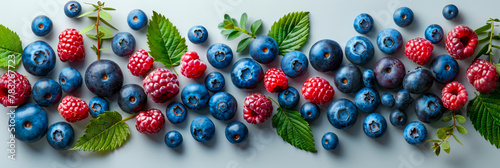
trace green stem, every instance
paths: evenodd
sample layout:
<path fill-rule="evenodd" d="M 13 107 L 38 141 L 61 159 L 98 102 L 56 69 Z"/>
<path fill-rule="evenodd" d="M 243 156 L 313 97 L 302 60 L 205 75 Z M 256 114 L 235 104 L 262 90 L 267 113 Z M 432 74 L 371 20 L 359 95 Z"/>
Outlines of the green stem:
<path fill-rule="evenodd" d="M 456 128 L 456 124 L 455 111 L 452 111 L 452 116 L 453 122 L 451 134 L 450 132 L 445 139 L 439 143 L 439 146 L 441 146 L 443 142 L 444 143 L 446 141 L 453 135 Z"/>
<path fill-rule="evenodd" d="M 256 37 L 256 36 L 249 32 L 240 28 L 235 26 L 234 29 L 238 31 L 240 31 L 248 35 L 252 38 L 255 39 Z"/>
<path fill-rule="evenodd" d="M 486 53 L 488 53 L 488 54 L 490 57 L 490 63 L 491 61 L 491 56 L 490 52 L 491 54 L 492 45 L 492 41 L 494 34 L 494 29 L 495 23 L 493 19 L 491 19 L 490 24 L 491 22 L 490 37 L 488 47 L 488 49 Z"/>
<path fill-rule="evenodd" d="M 120 122 L 122 122 L 136 117 L 137 114 L 134 114 L 130 116 L 121 120 Z"/>
<path fill-rule="evenodd" d="M 279 107 L 280 107 L 279 102 L 278 104 L 275 100 L 268 96 L 268 98 L 272 101 Z"/>
<path fill-rule="evenodd" d="M 99 30 L 98 25 L 99 27 L 100 12 L 102 8 L 102 6 L 99 6 L 98 9 L 97 16 L 96 21 L 97 19 L 95 26 L 96 26 L 96 30 L 97 46 L 97 60 L 100 60 L 100 36 L 97 34 L 99 34 Z"/>

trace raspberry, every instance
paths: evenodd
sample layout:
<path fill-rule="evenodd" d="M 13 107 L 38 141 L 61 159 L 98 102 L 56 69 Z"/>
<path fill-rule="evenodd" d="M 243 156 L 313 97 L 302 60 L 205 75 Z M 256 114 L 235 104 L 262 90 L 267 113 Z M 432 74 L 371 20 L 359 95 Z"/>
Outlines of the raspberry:
<path fill-rule="evenodd" d="M 462 25 L 458 25 L 452 30 L 448 33 L 448 35 L 446 39 L 446 48 L 448 52 L 454 59 L 463 60 L 473 55 L 478 43 L 478 39 L 477 35 L 473 30 L 466 26 Z"/>
<path fill-rule="evenodd" d="M 31 86 L 29 81 L 26 77 L 15 71 L 8 71 L 10 72 L 3 73 L 1 77 L 0 78 L 0 102 L 4 107 L 11 106 L 17 106 L 25 103 L 28 99 L 31 94 Z"/>
<path fill-rule="evenodd" d="M 428 60 L 434 47 L 431 42 L 423 38 L 417 37 L 419 38 L 412 39 L 407 42 L 405 46 L 405 54 L 408 58 L 414 62 L 419 65 L 424 65 Z"/>
<path fill-rule="evenodd" d="M 259 93 L 254 93 L 247 96 L 244 101 L 244 107 L 243 111 L 244 115 L 243 116 L 245 120 L 249 123 L 253 124 L 262 123 L 266 121 L 271 115 L 273 109 L 271 100 Z"/>
<path fill-rule="evenodd" d="M 318 77 L 311 77 L 306 80 L 303 84 L 301 90 L 301 92 L 306 100 L 308 100 L 316 104 L 324 104 L 333 99 L 335 92 L 333 88 L 328 81 L 322 78 Z"/>
<path fill-rule="evenodd" d="M 129 62 L 127 66 L 127 68 L 131 71 L 132 75 L 137 76 L 141 76 L 146 75 L 147 71 L 152 67 L 154 61 L 152 57 L 149 56 L 148 52 L 147 52 L 143 49 L 139 49 L 138 51 L 129 58 Z"/>
<path fill-rule="evenodd" d="M 157 133 L 162 130 L 163 126 L 164 128 L 165 118 L 164 116 L 159 109 L 149 109 L 149 110 L 140 112 L 135 118 L 136 122 L 136 128 L 139 132 L 147 134 L 152 134 Z"/>
<path fill-rule="evenodd" d="M 483 59 L 476 59 L 470 66 L 467 70 L 467 77 L 469 82 L 474 86 L 477 91 L 484 93 L 488 93 L 494 90 L 497 86 L 498 79 L 499 77 L 496 71 L 496 69 L 494 65 L 487 61 Z"/>
<path fill-rule="evenodd" d="M 265 87 L 267 91 L 271 93 L 275 93 L 288 88 L 288 81 L 284 72 L 280 69 L 274 68 L 270 68 L 272 69 L 268 69 L 265 73 L 264 80 Z"/>
<path fill-rule="evenodd" d="M 179 83 L 176 75 L 167 69 L 161 68 L 162 69 L 157 69 L 149 74 L 143 81 L 142 84 L 144 88 L 147 95 L 156 103 L 163 103 L 169 100 L 177 95 L 179 91 Z"/>
<path fill-rule="evenodd" d="M 65 29 L 59 36 L 59 40 L 57 52 L 59 57 L 62 62 L 70 61 L 71 62 L 77 61 L 81 61 L 85 58 L 85 54 L 84 43 L 82 35 L 75 29 Z"/>
<path fill-rule="evenodd" d="M 197 78 L 201 76 L 207 68 L 206 64 L 201 61 L 197 53 L 193 51 L 189 51 L 185 53 L 184 53 L 181 58 L 181 74 L 182 74 L 188 78 Z"/>
<path fill-rule="evenodd" d="M 454 82 L 449 83 L 443 88 L 442 93 L 442 100 L 443 104 L 447 109 L 452 110 L 457 110 L 459 109 L 467 102 L 468 98 L 468 94 L 464 86 L 456 81 L 452 81 Z"/>
<path fill-rule="evenodd" d="M 59 114 L 69 122 L 73 123 L 84 119 L 88 117 L 89 115 L 88 110 L 89 112 L 89 107 L 86 102 L 78 98 L 71 96 L 67 96 L 63 98 L 58 107 Z"/>

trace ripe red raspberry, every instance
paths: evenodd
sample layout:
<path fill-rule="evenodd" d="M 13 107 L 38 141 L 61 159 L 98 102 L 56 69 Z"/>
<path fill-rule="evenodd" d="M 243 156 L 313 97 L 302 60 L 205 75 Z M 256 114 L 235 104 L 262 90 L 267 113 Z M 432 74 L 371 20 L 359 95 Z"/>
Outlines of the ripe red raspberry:
<path fill-rule="evenodd" d="M 0 102 L 4 107 L 11 106 L 18 106 L 25 103 L 28 99 L 31 94 L 31 86 L 29 80 L 24 76 L 15 71 L 8 71 L 10 72 L 3 73 L 1 77 L 0 78 Z"/>
<path fill-rule="evenodd" d="M 318 77 L 311 77 L 304 82 L 301 89 L 301 92 L 306 100 L 308 100 L 316 104 L 325 104 L 329 101 L 333 99 L 335 92 L 333 88 L 328 81 L 322 78 Z"/>
<path fill-rule="evenodd" d="M 149 98 L 153 100 L 156 103 L 163 103 L 169 100 L 177 95 L 179 91 L 179 83 L 176 75 L 169 70 L 164 68 L 160 68 L 162 69 L 157 69 L 149 74 L 143 81 L 142 84 L 145 91 Z"/>
<path fill-rule="evenodd" d="M 249 123 L 253 124 L 262 123 L 266 121 L 272 114 L 273 109 L 271 100 L 259 93 L 254 93 L 247 96 L 244 101 L 243 118 Z"/>
<path fill-rule="evenodd" d="M 62 62 L 70 61 L 71 62 L 77 61 L 81 61 L 85 58 L 85 54 L 84 43 L 82 35 L 75 29 L 65 29 L 59 36 L 59 40 L 57 52 L 59 57 Z"/>
<path fill-rule="evenodd" d="M 63 98 L 58 107 L 59 114 L 69 122 L 73 123 L 84 119 L 88 117 L 89 115 L 88 110 L 89 112 L 89 107 L 86 102 L 78 98 L 71 96 L 67 96 Z"/>
<path fill-rule="evenodd" d="M 150 110 L 140 112 L 135 118 L 136 122 L 136 128 L 139 132 L 147 134 L 152 134 L 157 133 L 163 129 L 165 121 L 164 115 L 162 114 L 160 110 L 156 109 L 148 109 Z"/>
<path fill-rule="evenodd" d="M 270 68 L 272 69 L 268 69 L 265 73 L 264 80 L 265 87 L 268 92 L 273 93 L 278 92 L 284 89 L 287 89 L 288 87 L 288 81 L 284 72 L 280 69 L 274 68 Z"/>
<path fill-rule="evenodd" d="M 499 76 L 498 75 L 495 66 L 489 62 L 483 59 L 476 59 L 470 66 L 467 70 L 467 77 L 469 82 L 474 86 L 477 91 L 484 93 L 488 93 L 494 90 L 497 86 Z"/>
<path fill-rule="evenodd" d="M 454 59 L 463 60 L 473 55 L 478 43 L 478 39 L 477 35 L 473 30 L 466 26 L 462 25 L 458 25 L 448 33 L 448 35 L 446 39 L 446 48 L 448 52 Z"/>
<path fill-rule="evenodd" d="M 442 100 L 443 104 L 447 109 L 452 110 L 457 110 L 459 109 L 467 102 L 468 98 L 468 94 L 464 86 L 456 81 L 452 81 L 454 82 L 449 83 L 443 88 L 442 93 Z"/>
<path fill-rule="evenodd" d="M 412 39 L 407 42 L 405 46 L 405 54 L 408 58 L 414 62 L 419 65 L 424 65 L 428 60 L 434 47 L 431 42 L 423 38 L 417 37 L 419 38 Z"/>
<path fill-rule="evenodd" d="M 148 51 L 147 53 L 144 49 L 140 49 L 129 58 L 129 62 L 127 66 L 127 68 L 131 71 L 132 75 L 137 76 L 141 76 L 145 75 L 152 66 L 154 62 L 153 58 L 149 56 Z"/>
<path fill-rule="evenodd" d="M 206 64 L 201 61 L 197 53 L 193 51 L 189 51 L 185 53 L 184 53 L 181 58 L 181 74 L 182 74 L 188 78 L 197 78 L 201 76 L 207 68 Z"/>

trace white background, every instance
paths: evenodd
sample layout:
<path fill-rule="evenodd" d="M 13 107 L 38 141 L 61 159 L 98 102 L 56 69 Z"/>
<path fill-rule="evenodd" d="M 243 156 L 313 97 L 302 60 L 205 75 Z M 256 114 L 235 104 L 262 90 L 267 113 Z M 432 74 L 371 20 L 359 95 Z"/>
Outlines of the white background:
<path fill-rule="evenodd" d="M 271 126 L 270 120 L 260 125 L 245 124 L 249 127 L 250 134 L 246 144 L 238 145 L 229 144 L 224 135 L 224 128 L 230 122 L 223 122 L 213 119 L 206 109 L 200 112 L 189 111 L 187 120 L 178 126 L 167 122 L 164 129 L 156 135 L 144 135 L 136 131 L 133 119 L 126 122 L 130 127 L 131 135 L 128 141 L 119 149 L 108 152 L 59 152 L 51 148 L 46 141 L 45 137 L 36 143 L 29 144 L 16 141 L 16 161 L 7 159 L 8 137 L 7 127 L 8 115 L 0 115 L 0 119 L 5 124 L 0 124 L 0 149 L 5 151 L 0 156 L 0 164 L 4 167 L 137 167 L 143 166 L 180 167 L 380 167 L 402 167 L 406 168 L 435 167 L 499 167 L 496 161 L 500 155 L 499 151 L 476 132 L 469 121 L 464 125 L 469 131 L 469 135 L 458 135 L 462 140 L 464 147 L 451 139 L 451 154 L 442 153 L 439 157 L 434 156 L 428 144 L 417 147 L 409 145 L 404 141 L 402 134 L 403 130 L 388 124 L 388 131 L 382 138 L 374 140 L 363 134 L 362 122 L 366 114 L 361 113 L 354 127 L 344 131 L 332 127 L 325 116 L 328 105 L 321 106 L 321 116 L 311 124 L 318 153 L 310 153 L 299 150 L 283 141 Z M 460 11 L 458 20 L 454 21 L 445 20 L 441 13 L 443 7 L 452 1 L 400 1 L 396 0 L 376 1 L 365 0 L 353 1 L 324 1 L 314 0 L 308 1 L 225 0 L 154 1 L 138 0 L 134 1 L 110 1 L 105 4 L 118 10 L 109 13 L 114 17 L 112 22 L 119 30 L 133 33 L 137 43 L 136 49 L 143 48 L 147 50 L 146 30 L 136 31 L 129 28 L 126 22 L 127 12 L 138 8 L 144 10 L 150 19 L 153 10 L 165 15 L 179 30 L 184 37 L 191 26 L 203 25 L 209 30 L 209 40 L 202 45 L 194 45 L 187 40 L 188 49 L 199 53 L 203 61 L 209 65 L 206 59 L 206 50 L 212 43 L 226 43 L 235 51 L 238 40 L 228 41 L 219 32 L 216 25 L 223 20 L 222 14 L 227 13 L 238 19 L 244 11 L 248 13 L 250 23 L 261 18 L 264 24 L 258 34 L 265 35 L 273 22 L 289 12 L 298 11 L 310 11 L 310 36 L 308 42 L 300 50 L 308 56 L 309 48 L 317 41 L 323 39 L 333 39 L 343 47 L 351 37 L 359 35 L 352 27 L 354 18 L 359 14 L 365 12 L 371 14 L 375 21 L 374 29 L 367 36 L 376 46 L 376 36 L 383 28 L 396 28 L 402 33 L 404 41 L 417 37 L 424 37 L 424 30 L 428 25 L 436 23 L 441 25 L 446 33 L 459 24 L 465 24 L 474 29 L 483 25 L 489 17 L 499 17 L 498 13 L 499 1 L 454 1 Z M 64 0 L 22 1 L 4 1 L 0 13 L 0 23 L 17 32 L 23 42 L 23 47 L 36 40 L 47 41 L 56 51 L 58 39 L 58 34 L 67 28 L 81 29 L 93 23 L 88 18 L 74 19 L 67 18 L 63 12 Z M 243 121 L 242 110 L 244 97 L 252 92 L 259 92 L 276 99 L 277 94 L 269 94 L 262 85 L 251 91 L 237 90 L 230 81 L 229 67 L 219 71 L 208 65 L 207 73 L 199 79 L 194 80 L 179 76 L 181 88 L 192 82 L 202 83 L 206 74 L 213 71 L 223 72 L 227 81 L 225 91 L 234 95 L 238 101 L 238 112 L 233 120 Z M 208 116 L 214 121 L 216 128 L 216 137 L 206 145 L 196 142 L 189 133 L 189 122 L 197 116 Z M 90 47 L 96 41 L 84 36 L 87 57 L 83 62 L 73 63 L 64 63 L 57 60 L 56 67 L 47 77 L 57 80 L 60 69 L 70 65 L 79 70 L 83 75 L 87 66 L 96 59 Z M 31 31 L 30 25 L 33 18 L 41 14 L 49 16 L 54 23 L 52 33 L 46 37 L 37 37 Z M 415 15 L 413 24 L 406 28 L 397 27 L 392 20 L 392 12 L 400 6 L 409 6 Z M 104 51 L 102 59 L 111 59 L 119 64 L 125 76 L 124 84 L 141 84 L 142 78 L 132 76 L 126 67 L 128 59 L 116 56 L 110 51 Z M 166 132 L 172 130 L 179 130 L 185 139 L 179 150 L 172 150 L 165 146 L 163 139 Z M 334 131 L 340 139 L 340 147 L 334 152 L 328 152 L 322 148 L 320 140 L 324 133 Z M 298 89 L 307 77 L 318 76 L 325 78 L 333 84 L 333 74 L 316 72 L 311 66 L 303 77 L 288 80 L 290 85 Z M 475 89 L 465 79 L 465 72 L 472 59 L 459 61 L 461 69 L 457 80 L 466 86 L 469 93 L 469 100 L 473 98 Z M 45 108 L 49 115 L 49 124 L 64 120 L 54 107 Z M 401 50 L 393 55 L 404 62 L 408 71 L 418 67 L 406 58 Z M 77 138 L 81 136 L 85 127 L 89 122 L 89 118 L 71 125 L 75 128 Z M 82 98 L 87 102 L 94 96 L 84 85 L 75 95 Z M 436 138 L 435 130 L 448 124 L 426 124 L 430 138 Z M 374 60 L 360 69 L 372 68 L 377 60 L 386 56 L 376 47 Z M 444 41 L 436 45 L 431 59 L 440 54 L 445 54 Z M 17 69 L 20 73 L 27 75 L 32 85 L 39 79 L 28 74 L 21 65 Z M 160 109 L 164 112 L 168 103 L 158 104 L 148 101 L 148 107 Z M 120 111 L 115 96 L 110 98 L 111 109 L 119 111 L 125 116 L 129 115 Z M 388 119 L 391 109 L 380 106 L 377 111 Z M 352 100 L 354 95 L 343 94 L 336 90 L 335 99 L 344 98 Z M 443 85 L 435 83 L 430 91 L 440 95 Z M 417 121 L 412 105 L 407 111 L 410 121 Z M 235 53 L 233 63 L 239 59 L 249 57 L 248 53 Z M 262 68 L 279 67 L 280 57 Z M 396 92 L 378 88 L 381 94 Z M 81 2 L 85 11 L 92 9 Z M 104 42 L 105 47 L 110 47 L 110 42 Z M 298 109 L 305 101 L 302 97 Z M 174 100 L 180 101 L 180 93 Z M 163 64 L 154 64 L 158 69 Z M 3 106 L 0 111 L 8 111 Z M 175 67 L 179 73 L 181 67 Z M 349 62 L 344 57 L 344 64 Z M 415 100 L 419 95 L 412 95 Z M 430 61 L 424 66 L 429 67 Z M 1 69 L 1 74 L 7 70 Z"/>

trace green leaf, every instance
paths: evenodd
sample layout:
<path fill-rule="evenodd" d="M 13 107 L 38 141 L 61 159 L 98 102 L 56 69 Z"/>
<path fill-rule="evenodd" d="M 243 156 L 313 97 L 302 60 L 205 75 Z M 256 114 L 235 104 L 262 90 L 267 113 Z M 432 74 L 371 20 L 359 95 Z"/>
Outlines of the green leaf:
<path fill-rule="evenodd" d="M 442 122 L 448 122 L 452 120 L 452 116 L 449 116 L 442 118 Z"/>
<path fill-rule="evenodd" d="M 243 13 L 240 20 L 240 26 L 243 30 L 247 30 L 246 29 L 247 25 L 246 27 L 248 17 L 246 13 Z"/>
<path fill-rule="evenodd" d="M 79 31 L 81 32 L 78 33 L 83 34 L 84 34 L 94 29 L 95 28 L 95 24 L 91 24 L 93 25 L 90 25 L 86 27 Z"/>
<path fill-rule="evenodd" d="M 436 156 L 439 156 L 440 152 L 440 149 L 442 148 L 438 147 L 434 149 L 434 154 L 435 152 Z"/>
<path fill-rule="evenodd" d="M 219 22 L 218 28 L 220 29 L 224 29 L 225 24 L 223 23 L 225 22 L 221 22 L 220 24 Z"/>
<path fill-rule="evenodd" d="M 436 133 L 438 138 L 442 140 L 443 138 L 444 140 L 446 136 L 446 132 L 442 129 L 441 128 L 436 130 L 438 131 Z"/>
<path fill-rule="evenodd" d="M 227 14 L 225 14 L 224 17 L 225 20 L 232 20 L 230 16 Z"/>
<path fill-rule="evenodd" d="M 118 31 L 118 29 L 113 26 L 108 22 L 106 20 L 102 19 L 102 16 L 100 19 L 100 22 L 104 23 L 104 24 L 113 29 Z M 97 19 L 97 16 L 88 16 L 88 18 L 93 19 L 93 20 Z"/>
<path fill-rule="evenodd" d="M 0 24 L 0 67 L 4 68 L 13 69 L 20 63 L 22 56 L 23 50 L 22 46 L 22 43 L 19 37 L 16 32 L 13 31 L 3 25 Z"/>
<path fill-rule="evenodd" d="M 97 41 L 97 38 L 95 34 L 86 34 L 89 38 L 96 39 Z"/>
<path fill-rule="evenodd" d="M 238 23 L 236 19 L 233 18 L 231 19 L 235 27 L 239 27 Z"/>
<path fill-rule="evenodd" d="M 78 16 L 77 18 L 80 18 L 90 14 L 98 10 L 96 9 L 92 9 L 94 10 L 88 11 Z"/>
<path fill-rule="evenodd" d="M 425 141 L 427 142 L 431 142 L 436 143 L 437 141 L 437 143 L 441 142 L 441 140 L 433 139 Z"/>
<path fill-rule="evenodd" d="M 488 44 L 485 44 L 479 51 L 475 57 L 474 60 L 478 58 L 482 55 L 485 54 L 488 50 Z"/>
<path fill-rule="evenodd" d="M 449 154 L 450 152 L 450 148 L 445 149 L 443 148 L 444 151 Z"/>
<path fill-rule="evenodd" d="M 448 126 L 441 128 L 442 129 L 446 132 L 448 133 L 452 133 L 453 129 L 453 126 Z"/>
<path fill-rule="evenodd" d="M 244 39 L 239 42 L 237 48 L 237 52 L 240 52 L 244 50 L 250 43 L 252 39 L 251 37 L 248 37 Z"/>
<path fill-rule="evenodd" d="M 147 35 L 148 44 L 150 49 L 150 54 L 154 59 L 156 61 L 163 63 L 166 67 L 170 67 L 179 65 L 181 57 L 187 50 L 187 46 L 184 38 L 180 34 L 177 28 L 164 16 L 153 11 L 153 15 L 148 26 Z"/>
<path fill-rule="evenodd" d="M 308 123 L 297 111 L 283 109 L 280 107 L 276 110 L 278 111 L 272 118 L 272 125 L 276 130 L 278 134 L 283 140 L 300 149 L 311 152 L 316 152 L 313 135 Z"/>
<path fill-rule="evenodd" d="M 475 30 L 473 31 L 478 34 L 486 31 L 491 29 L 491 23 L 487 23 L 487 24 Z"/>
<path fill-rule="evenodd" d="M 107 51 L 111 49 L 107 48 L 101 48 L 98 50 L 103 51 Z"/>
<path fill-rule="evenodd" d="M 234 24 L 232 23 L 230 23 L 226 25 L 223 27 L 226 29 L 234 29 Z"/>
<path fill-rule="evenodd" d="M 231 32 L 227 37 L 227 40 L 232 40 L 238 37 L 242 34 L 244 33 L 240 31 L 235 31 Z"/>
<path fill-rule="evenodd" d="M 104 113 L 98 116 L 98 118 L 91 119 L 89 124 L 87 125 L 83 135 L 78 139 L 76 145 L 69 150 L 97 151 L 107 151 L 112 150 L 119 147 L 128 139 L 130 132 L 128 125 L 122 120 L 122 116 L 118 112 L 114 111 L 105 111 Z"/>
<path fill-rule="evenodd" d="M 292 12 L 294 13 L 289 13 L 281 18 L 271 26 L 271 28 L 268 33 L 268 37 L 269 36 L 275 39 L 279 47 L 280 55 L 284 55 L 290 52 L 298 49 L 304 45 L 307 41 L 309 36 L 309 12 Z"/>
<path fill-rule="evenodd" d="M 96 9 L 100 8 L 99 7 L 98 5 L 90 3 L 84 2 L 86 4 L 91 5 Z"/>
<path fill-rule="evenodd" d="M 103 26 L 99 26 L 99 31 L 103 33 L 105 34 L 103 35 L 112 35 L 113 34 L 111 30 L 108 28 Z"/>
<path fill-rule="evenodd" d="M 252 34 L 256 34 L 256 33 L 261 26 L 262 24 L 262 19 L 261 21 L 260 19 L 252 23 L 251 28 L 251 32 Z"/>
<path fill-rule="evenodd" d="M 494 45 L 491 46 L 498 49 L 500 49 L 500 46 Z"/>
<path fill-rule="evenodd" d="M 494 63 L 497 74 L 499 74 L 500 76 L 500 62 L 499 64 L 495 64 Z"/>
<path fill-rule="evenodd" d="M 104 10 L 112 11 L 116 10 L 116 9 L 108 7 L 101 8 Z"/>
<path fill-rule="evenodd" d="M 108 21 L 112 20 L 112 16 L 110 14 L 105 11 L 103 11 L 101 10 L 99 14 L 100 14 L 100 18 L 101 18 Z"/>
<path fill-rule="evenodd" d="M 442 149 L 449 149 L 450 148 L 450 144 L 449 141 L 443 141 L 442 145 L 441 146 Z"/>
<path fill-rule="evenodd" d="M 460 115 L 455 115 L 455 117 L 458 123 L 462 124 L 466 122 L 466 120 L 464 116 Z"/>
<path fill-rule="evenodd" d="M 229 35 L 231 32 L 236 31 L 238 30 L 232 29 L 223 29 L 225 30 L 221 30 L 221 34 L 225 36 Z"/>
<path fill-rule="evenodd" d="M 453 135 L 454 139 L 460 144 L 463 145 L 463 144 L 459 138 L 455 135 Z"/>
<path fill-rule="evenodd" d="M 478 43 L 480 43 L 484 42 L 489 41 L 490 37 L 491 37 L 489 33 L 487 36 L 483 37 L 478 39 Z"/>
<path fill-rule="evenodd" d="M 456 125 L 457 131 L 460 133 L 465 135 L 469 133 L 467 131 L 463 126 L 459 125 Z"/>

